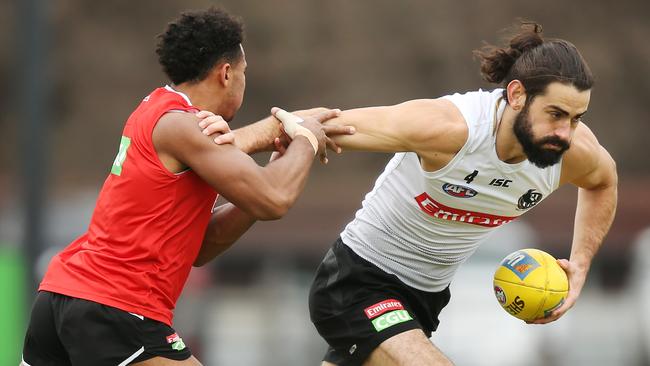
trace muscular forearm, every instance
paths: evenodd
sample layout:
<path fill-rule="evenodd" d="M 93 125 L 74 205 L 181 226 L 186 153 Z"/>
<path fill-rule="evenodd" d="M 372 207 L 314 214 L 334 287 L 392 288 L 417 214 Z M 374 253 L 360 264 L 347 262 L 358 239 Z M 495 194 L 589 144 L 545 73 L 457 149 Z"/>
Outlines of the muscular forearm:
<path fill-rule="evenodd" d="M 296 136 L 285 152 L 284 156 L 269 163 L 265 169 L 266 179 L 277 197 L 276 206 L 281 208 L 276 217 L 270 217 L 270 219 L 276 219 L 282 217 L 286 212 L 295 202 L 306 184 L 310 169 L 314 159 L 314 151 L 312 145 L 306 137 L 302 136 Z"/>
<path fill-rule="evenodd" d="M 564 303 L 549 316 L 535 320 L 533 323 L 538 324 L 548 323 L 556 320 L 569 310 L 575 303 L 581 292 L 586 280 L 592 261 L 612 223 L 616 207 L 617 197 L 615 179 L 613 184 L 594 189 L 579 188 L 578 202 L 575 219 L 575 225 L 570 260 L 562 259 L 557 262 L 566 271 L 569 281 L 569 292 Z"/>
<path fill-rule="evenodd" d="M 279 120 L 271 116 L 269 116 L 259 121 L 233 131 L 235 135 L 235 144 L 239 149 L 248 154 L 251 154 L 264 151 L 273 151 L 273 140 L 282 135 L 283 131 Z M 331 110 L 321 107 L 316 108 L 294 111 L 292 113 L 302 118 L 313 117 Z M 332 133 L 336 135 L 348 134 L 352 134 L 351 132 L 334 129 Z"/>
<path fill-rule="evenodd" d="M 239 149 L 248 154 L 251 154 L 263 151 L 268 151 L 273 150 L 273 140 L 281 135 L 281 126 L 278 120 L 271 116 L 268 117 L 257 122 L 238 129 L 234 131 L 235 137 L 235 144 Z"/>
<path fill-rule="evenodd" d="M 218 184 L 214 185 L 221 194 L 230 202 L 248 214 L 260 220 L 273 220 L 281 218 L 293 204 L 305 185 L 314 157 L 314 150 L 308 139 L 303 136 L 297 136 L 289 146 L 283 156 L 271 162 L 265 167 L 256 166 L 234 174 L 233 178 L 219 188 Z"/>
<path fill-rule="evenodd" d="M 200 251 L 194 263 L 195 266 L 201 266 L 207 263 L 225 251 L 245 233 L 255 222 L 255 218 L 247 214 L 232 204 L 228 203 L 218 207 L 213 215 L 206 231 Z"/>
<path fill-rule="evenodd" d="M 592 260 L 599 248 L 612 223 L 615 213 L 617 202 L 617 189 L 615 184 L 603 188 L 593 189 L 579 189 L 578 200 L 575 219 L 575 226 L 570 260 L 575 263 L 586 272 L 589 268 Z"/>

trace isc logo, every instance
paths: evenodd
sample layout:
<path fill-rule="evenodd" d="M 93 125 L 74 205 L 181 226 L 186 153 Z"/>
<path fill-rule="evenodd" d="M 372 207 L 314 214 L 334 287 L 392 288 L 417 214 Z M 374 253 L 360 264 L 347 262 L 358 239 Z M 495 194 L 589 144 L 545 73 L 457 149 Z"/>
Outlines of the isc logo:
<path fill-rule="evenodd" d="M 468 187 L 446 183 L 441 187 L 446 193 L 452 196 L 462 198 L 470 198 L 475 196 L 479 193 Z"/>
<path fill-rule="evenodd" d="M 503 187 L 509 187 L 512 182 L 512 180 L 500 178 L 501 179 L 497 179 L 495 178 L 488 184 L 492 186 Z"/>

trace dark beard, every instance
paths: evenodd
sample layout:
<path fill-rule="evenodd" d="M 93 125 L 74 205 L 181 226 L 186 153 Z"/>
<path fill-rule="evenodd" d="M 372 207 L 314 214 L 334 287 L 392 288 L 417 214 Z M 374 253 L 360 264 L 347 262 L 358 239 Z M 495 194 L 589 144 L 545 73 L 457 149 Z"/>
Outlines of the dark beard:
<path fill-rule="evenodd" d="M 528 160 L 536 166 L 540 168 L 545 168 L 557 164 L 560 160 L 564 152 L 571 147 L 569 143 L 557 137 L 551 136 L 535 141 L 532 131 L 532 124 L 528 117 L 529 103 L 527 102 L 521 112 L 516 116 L 513 130 L 526 155 Z M 560 148 L 560 150 L 552 150 L 546 149 L 542 146 L 548 143 L 552 144 Z"/>

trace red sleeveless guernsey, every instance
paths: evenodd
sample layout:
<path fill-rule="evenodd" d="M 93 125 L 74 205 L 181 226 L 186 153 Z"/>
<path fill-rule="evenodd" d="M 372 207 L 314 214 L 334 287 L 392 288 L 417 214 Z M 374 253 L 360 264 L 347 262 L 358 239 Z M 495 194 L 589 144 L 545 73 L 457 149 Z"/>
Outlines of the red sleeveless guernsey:
<path fill-rule="evenodd" d="M 172 325 L 173 310 L 199 251 L 217 194 L 213 189 L 191 170 L 176 174 L 170 172 L 161 164 L 152 142 L 152 131 L 162 115 L 170 111 L 196 111 L 186 96 L 167 87 L 154 90 L 129 117 L 123 131 L 119 151 L 109 175 L 102 188 L 87 232 L 53 258 L 39 289 L 93 301 L 134 313 Z"/>

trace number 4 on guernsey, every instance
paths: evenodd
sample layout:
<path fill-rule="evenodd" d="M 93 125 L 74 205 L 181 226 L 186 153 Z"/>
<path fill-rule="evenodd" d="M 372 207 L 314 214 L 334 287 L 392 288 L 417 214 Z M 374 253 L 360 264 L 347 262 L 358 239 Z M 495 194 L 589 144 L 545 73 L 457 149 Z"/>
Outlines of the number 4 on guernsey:
<path fill-rule="evenodd" d="M 471 174 L 467 175 L 464 179 L 469 185 L 479 173 L 478 170 L 474 170 Z"/>

